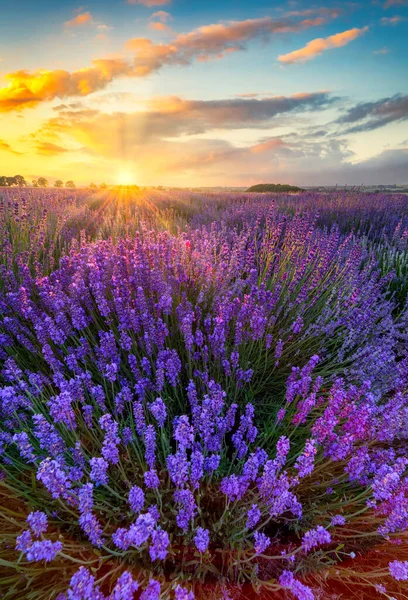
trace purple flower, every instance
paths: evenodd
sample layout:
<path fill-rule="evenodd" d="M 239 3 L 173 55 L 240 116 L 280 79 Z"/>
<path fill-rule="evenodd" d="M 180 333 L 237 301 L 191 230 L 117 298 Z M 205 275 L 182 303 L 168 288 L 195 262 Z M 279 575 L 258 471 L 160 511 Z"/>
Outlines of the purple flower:
<path fill-rule="evenodd" d="M 289 571 L 283 571 L 279 579 L 279 582 L 282 587 L 290 589 L 290 590 L 297 600 L 314 600 L 314 595 L 311 589 L 300 582 L 294 578 L 293 574 Z"/>
<path fill-rule="evenodd" d="M 79 489 L 78 494 L 78 498 L 79 504 L 78 506 L 80 513 L 85 513 L 91 511 L 93 504 L 93 491 L 94 487 L 92 483 L 89 483 L 84 485 Z"/>
<path fill-rule="evenodd" d="M 50 540 L 34 541 L 25 554 L 28 561 L 39 561 L 44 560 L 45 562 L 49 562 L 53 560 L 56 556 L 62 549 L 62 543 L 58 541 L 56 542 L 51 542 Z"/>
<path fill-rule="evenodd" d="M 84 512 L 80 515 L 79 522 L 82 529 L 92 544 L 98 547 L 102 546 L 103 542 L 102 536 L 103 532 L 102 527 L 97 518 L 92 512 Z"/>
<path fill-rule="evenodd" d="M 314 461 L 317 450 L 316 447 L 316 441 L 312 439 L 311 440 L 307 440 L 304 451 L 297 459 L 294 466 L 298 471 L 299 478 L 303 478 L 312 473 L 314 466 Z"/>
<path fill-rule="evenodd" d="M 169 455 L 167 458 L 167 466 L 170 477 L 174 484 L 179 487 L 183 486 L 188 480 L 189 462 L 186 455 L 184 451 L 180 450 L 174 455 Z"/>
<path fill-rule="evenodd" d="M 130 600 L 134 597 L 134 593 L 138 590 L 139 586 L 138 582 L 133 580 L 132 576 L 129 572 L 125 571 L 118 579 L 114 589 L 109 599 L 110 600 Z"/>
<path fill-rule="evenodd" d="M 188 590 L 184 588 L 179 585 L 175 588 L 175 600 L 195 600 L 195 597 L 193 592 Z"/>
<path fill-rule="evenodd" d="M 209 536 L 209 532 L 208 530 L 201 527 L 198 527 L 195 534 L 194 540 L 196 548 L 202 553 L 206 552 L 206 551 L 208 547 L 210 538 Z"/>
<path fill-rule="evenodd" d="M 165 404 L 161 398 L 157 398 L 153 403 L 148 404 L 148 408 L 156 420 L 160 428 L 163 428 L 167 415 L 167 410 Z"/>
<path fill-rule="evenodd" d="M 255 527 L 259 521 L 261 517 L 261 512 L 257 505 L 256 504 L 252 504 L 251 508 L 248 510 L 247 514 L 246 527 L 247 529 L 251 529 Z"/>
<path fill-rule="evenodd" d="M 156 470 L 155 469 L 151 469 L 151 470 L 144 473 L 144 481 L 146 486 L 150 489 L 156 489 L 160 486 L 160 481 Z"/>
<path fill-rule="evenodd" d="M 148 585 L 144 591 L 142 593 L 140 597 L 140 600 L 160 600 L 161 588 L 160 584 L 157 580 L 151 579 Z"/>
<path fill-rule="evenodd" d="M 39 511 L 32 512 L 27 516 L 27 521 L 34 536 L 39 537 L 41 534 L 46 532 L 48 526 L 47 517 L 46 513 Z"/>
<path fill-rule="evenodd" d="M 138 513 L 142 510 L 145 500 L 144 492 L 141 488 L 137 486 L 133 486 L 129 492 L 128 501 L 131 508 L 133 512 Z"/>
<path fill-rule="evenodd" d="M 342 515 L 336 515 L 332 517 L 331 521 L 331 525 L 334 526 L 341 526 L 345 524 L 346 520 Z"/>
<path fill-rule="evenodd" d="M 155 454 L 156 450 L 156 433 L 154 429 L 153 425 L 149 425 L 146 429 L 144 433 L 144 438 L 146 450 L 145 453 L 145 458 L 147 463 L 152 470 L 154 467 L 156 458 Z"/>
<path fill-rule="evenodd" d="M 75 426 L 75 414 L 72 405 L 74 399 L 68 391 L 64 391 L 58 395 L 53 397 L 48 401 L 49 411 L 51 416 L 56 423 L 60 422 L 65 424 L 68 428 L 73 429 Z"/>
<path fill-rule="evenodd" d="M 111 464 L 117 464 L 119 461 L 118 445 L 120 444 L 120 439 L 118 433 L 118 425 L 116 421 L 115 422 L 110 414 L 105 414 L 99 419 L 99 423 L 102 429 L 105 433 L 105 437 L 103 443 L 101 452 L 104 459 Z"/>
<path fill-rule="evenodd" d="M 49 457 L 41 462 L 37 474 L 37 479 L 43 483 L 54 499 L 57 499 L 61 497 L 67 498 L 71 487 L 71 483 L 61 467 L 60 463 L 56 460 L 52 460 Z"/>
<path fill-rule="evenodd" d="M 19 551 L 26 553 L 33 543 L 32 540 L 31 532 L 27 530 L 28 531 L 25 531 L 16 538 L 16 549 Z"/>
<path fill-rule="evenodd" d="M 391 575 L 395 580 L 399 581 L 404 580 L 408 580 L 408 561 L 400 561 L 396 560 L 389 563 L 389 570 Z"/>
<path fill-rule="evenodd" d="M 170 543 L 170 540 L 167 532 L 163 530 L 158 529 L 158 530 L 153 531 L 151 538 L 151 543 L 149 548 L 149 552 L 150 556 L 153 561 L 157 559 L 164 560 L 167 555 L 167 549 Z"/>
<path fill-rule="evenodd" d="M 194 441 L 194 428 L 190 425 L 188 417 L 185 415 L 174 418 L 174 439 L 178 442 L 180 450 L 184 450 L 191 447 Z"/>
<path fill-rule="evenodd" d="M 176 490 L 174 494 L 174 498 L 177 503 L 181 505 L 176 518 L 177 525 L 186 533 L 188 529 L 190 524 L 196 513 L 197 507 L 193 493 L 187 489 L 181 490 Z"/>
<path fill-rule="evenodd" d="M 36 458 L 32 444 L 30 443 L 28 434 L 25 432 L 21 432 L 13 435 L 13 440 L 16 444 L 21 456 L 26 459 L 28 463 L 33 462 L 37 459 Z"/>
<path fill-rule="evenodd" d="M 70 586 L 67 592 L 68 600 L 103 600 L 104 598 L 100 592 L 98 587 L 95 587 L 95 579 L 86 568 L 81 566 L 77 572 L 73 576 L 70 581 Z"/>
<path fill-rule="evenodd" d="M 331 538 L 330 534 L 323 526 L 317 526 L 317 528 L 310 530 L 304 534 L 302 541 L 302 545 L 305 551 L 307 552 L 314 547 L 321 545 L 331 543 Z"/>
<path fill-rule="evenodd" d="M 256 554 L 262 554 L 269 546 L 271 542 L 270 538 L 264 534 L 256 531 L 254 534 L 254 538 L 255 542 L 254 547 Z"/>
<path fill-rule="evenodd" d="M 95 457 L 90 460 L 91 471 L 90 476 L 91 480 L 97 485 L 107 485 L 108 481 L 108 476 L 107 474 L 108 464 L 103 457 Z"/>

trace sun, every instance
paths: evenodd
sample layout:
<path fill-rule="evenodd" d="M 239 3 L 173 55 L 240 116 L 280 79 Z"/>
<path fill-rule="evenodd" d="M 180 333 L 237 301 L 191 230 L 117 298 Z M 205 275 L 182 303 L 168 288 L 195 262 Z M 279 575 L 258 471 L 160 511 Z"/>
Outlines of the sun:
<path fill-rule="evenodd" d="M 118 185 L 128 186 L 129 185 L 133 185 L 136 183 L 135 180 L 135 173 L 130 171 L 120 171 L 117 176 L 117 181 Z"/>

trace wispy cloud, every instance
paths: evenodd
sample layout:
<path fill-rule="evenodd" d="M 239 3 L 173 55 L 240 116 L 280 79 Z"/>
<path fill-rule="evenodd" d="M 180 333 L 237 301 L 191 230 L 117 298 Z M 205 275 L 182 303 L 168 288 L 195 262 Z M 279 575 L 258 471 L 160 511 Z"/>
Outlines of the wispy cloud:
<path fill-rule="evenodd" d="M 384 5 L 384 9 L 387 9 L 396 6 L 408 6 L 408 0 L 387 0 Z"/>
<path fill-rule="evenodd" d="M 15 155 L 21 155 L 21 153 L 16 151 L 11 147 L 9 143 L 5 142 L 5 141 L 0 139 L 0 151 L 3 151 L 11 153 Z"/>
<path fill-rule="evenodd" d="M 378 55 L 385 55 L 389 53 L 390 53 L 390 49 L 387 47 L 383 47 L 379 49 L 373 51 L 373 54 Z"/>
<path fill-rule="evenodd" d="M 83 12 L 85 13 L 79 13 L 77 16 L 70 20 L 65 22 L 65 26 L 70 27 L 76 27 L 91 24 L 93 21 L 92 15 L 88 12 Z"/>
<path fill-rule="evenodd" d="M 326 50 L 345 46 L 368 31 L 368 27 L 362 28 L 355 28 L 324 38 L 317 38 L 311 41 L 302 48 L 278 57 L 279 62 L 286 64 L 292 64 L 300 62 L 307 62 L 322 54 Z"/>
<path fill-rule="evenodd" d="M 69 151 L 68 149 L 58 145 L 52 143 L 46 142 L 41 142 L 36 145 L 36 149 L 37 153 L 42 155 L 49 156 L 56 156 L 65 153 Z"/>
<path fill-rule="evenodd" d="M 151 20 L 155 19 L 165 23 L 172 19 L 172 15 L 165 11 L 161 10 L 153 13 L 150 18 Z"/>
<path fill-rule="evenodd" d="M 377 129 L 390 123 L 403 121 L 408 119 L 408 95 L 397 95 L 390 98 L 384 98 L 375 102 L 361 103 L 348 110 L 337 122 L 343 124 L 351 124 L 353 125 L 341 133 L 355 133 Z"/>
<path fill-rule="evenodd" d="M 384 25 L 396 25 L 406 20 L 406 18 L 401 16 L 394 16 L 392 17 L 385 17 L 381 18 L 381 24 Z"/>

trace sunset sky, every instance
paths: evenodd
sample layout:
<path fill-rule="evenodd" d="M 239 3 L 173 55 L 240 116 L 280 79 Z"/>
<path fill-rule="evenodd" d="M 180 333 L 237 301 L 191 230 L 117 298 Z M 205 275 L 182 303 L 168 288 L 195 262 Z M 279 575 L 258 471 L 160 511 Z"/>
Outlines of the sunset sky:
<path fill-rule="evenodd" d="M 95 182 L 182 186 L 244 186 L 263 181 L 309 185 L 344 184 L 408 183 L 408 0 L 373 0 L 316 4 L 300 1 L 283 2 L 236 0 L 90 0 L 82 6 L 70 0 L 1 0 L 0 39 L 0 175 L 23 174 L 29 182 L 37 177 L 72 179 L 79 185 Z"/>

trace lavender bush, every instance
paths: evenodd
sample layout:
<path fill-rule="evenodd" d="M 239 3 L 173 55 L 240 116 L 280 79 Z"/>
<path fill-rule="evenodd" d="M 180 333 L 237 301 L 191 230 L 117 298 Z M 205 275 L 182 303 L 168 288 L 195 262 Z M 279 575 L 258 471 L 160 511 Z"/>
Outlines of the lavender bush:
<path fill-rule="evenodd" d="M 16 257 L 12 265 L 4 261 L 0 317 L 0 397 L 1 507 L 0 583 L 5 589 L 4 598 L 108 599 L 162 599 L 225 598 L 241 593 L 284 594 L 302 600 L 325 597 L 325 581 L 347 580 L 390 598 L 405 598 L 408 573 L 403 551 L 408 529 L 407 439 L 408 435 L 406 325 L 405 301 L 391 292 L 395 274 L 378 262 L 378 250 L 365 237 L 322 225 L 304 197 L 301 211 L 294 214 L 266 198 L 197 198 L 199 212 L 186 193 L 116 196 L 110 191 L 98 198 L 80 197 L 68 208 L 68 200 L 55 210 L 70 213 L 70 228 L 54 230 L 62 255 L 58 265 L 35 269 L 39 246 L 15 247 L 9 237 L 7 255 Z M 357 560 L 380 545 L 390 565 L 359 570 Z M 98 214 L 98 227 L 84 235 L 74 219 L 77 210 Z"/>

